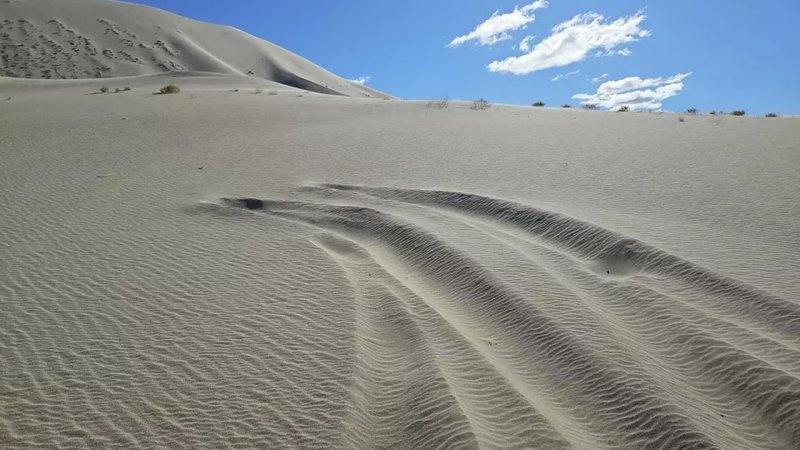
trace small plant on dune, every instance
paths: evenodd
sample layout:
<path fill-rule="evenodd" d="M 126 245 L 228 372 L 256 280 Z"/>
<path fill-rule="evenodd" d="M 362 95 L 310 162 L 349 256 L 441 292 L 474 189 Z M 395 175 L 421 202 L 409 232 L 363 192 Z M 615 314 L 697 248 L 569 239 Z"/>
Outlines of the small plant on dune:
<path fill-rule="evenodd" d="M 487 109 L 491 106 L 488 101 L 482 98 L 479 99 L 475 100 L 474 99 L 471 109 L 476 110 L 483 110 Z"/>
<path fill-rule="evenodd" d="M 698 111 L 696 108 L 690 108 L 686 111 L 688 114 L 695 115 L 699 112 Z"/>
<path fill-rule="evenodd" d="M 545 103 L 540 101 L 537 101 L 532 104 L 533 107 L 544 107 L 545 105 Z"/>
<path fill-rule="evenodd" d="M 176 85 L 171 84 L 163 87 L 159 90 L 158 94 L 162 95 L 171 94 L 176 94 L 180 92 L 180 88 Z"/>
<path fill-rule="evenodd" d="M 123 92 L 122 89 L 118 88 L 115 88 L 114 93 L 118 93 Z"/>
<path fill-rule="evenodd" d="M 678 116 L 678 121 L 682 123 L 683 121 L 684 123 L 684 118 L 682 116 Z"/>
<path fill-rule="evenodd" d="M 625 105 L 627 106 L 622 106 L 617 109 L 616 112 L 629 112 L 630 110 L 629 106 Z"/>
<path fill-rule="evenodd" d="M 778 116 L 778 114 L 774 113 L 767 113 L 765 116 L 765 117 L 770 118 L 777 118 Z"/>
<path fill-rule="evenodd" d="M 598 109 L 598 105 L 590 103 L 589 103 L 581 105 L 583 106 L 581 107 L 586 110 L 596 110 Z"/>
<path fill-rule="evenodd" d="M 738 116 L 745 116 L 746 114 L 747 113 L 743 110 L 735 110 L 731 112 L 731 115 Z"/>
<path fill-rule="evenodd" d="M 712 110 L 709 114 L 711 115 L 715 115 L 717 114 L 716 112 Z"/>
<path fill-rule="evenodd" d="M 430 100 L 426 106 L 428 108 L 444 109 L 449 107 L 449 103 L 450 101 L 449 97 L 444 97 L 437 100 Z"/>
<path fill-rule="evenodd" d="M 109 92 L 109 88 L 106 86 L 101 86 L 99 90 L 102 93 L 107 93 Z"/>
<path fill-rule="evenodd" d="M 128 86 L 127 86 L 122 90 L 127 91 L 131 91 L 131 88 Z"/>
<path fill-rule="evenodd" d="M 428 109 L 443 109 L 448 107 L 449 105 L 449 98 L 445 97 L 438 100 L 431 100 L 427 102 L 426 107 Z"/>
<path fill-rule="evenodd" d="M 563 103 L 562 108 L 571 108 L 573 107 L 569 104 L 564 104 Z"/>

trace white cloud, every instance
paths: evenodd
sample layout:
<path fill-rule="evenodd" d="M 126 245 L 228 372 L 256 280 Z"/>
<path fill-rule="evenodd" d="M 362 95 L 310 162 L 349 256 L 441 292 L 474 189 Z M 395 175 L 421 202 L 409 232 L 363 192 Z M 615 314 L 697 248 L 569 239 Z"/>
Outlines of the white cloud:
<path fill-rule="evenodd" d="M 622 17 L 612 22 L 606 22 L 603 15 L 592 13 L 579 15 L 554 27 L 551 34 L 523 55 L 511 57 L 490 63 L 487 67 L 491 72 L 505 72 L 520 75 L 552 67 L 565 66 L 583 60 L 595 49 L 602 49 L 606 52 L 612 51 L 615 47 L 649 36 L 650 32 L 640 27 L 646 16 L 640 11 L 634 15 Z M 629 54 L 624 48 L 621 52 Z"/>
<path fill-rule="evenodd" d="M 351 81 L 358 84 L 363 85 L 370 81 L 371 77 L 372 76 L 366 75 L 355 79 L 349 80 Z"/>
<path fill-rule="evenodd" d="M 644 79 L 637 76 L 624 78 L 619 80 L 612 80 L 602 83 L 594 94 L 574 94 L 573 98 L 581 100 L 580 104 L 592 104 L 602 108 L 611 109 L 616 109 L 623 106 L 627 106 L 632 110 L 653 110 L 661 108 L 663 100 L 677 95 L 684 87 L 683 80 L 691 75 L 691 71 L 687 73 L 680 73 L 670 77 L 663 77 Z"/>
<path fill-rule="evenodd" d="M 568 78 L 569 77 L 575 75 L 579 73 L 579 69 L 574 71 L 569 72 L 562 74 L 558 74 L 551 79 L 551 82 L 559 81 L 559 80 Z"/>
<path fill-rule="evenodd" d="M 532 3 L 521 7 L 516 7 L 512 12 L 503 14 L 497 11 L 489 18 L 479 25 L 470 33 L 454 38 L 449 45 L 451 47 L 457 47 L 464 43 L 475 39 L 479 45 L 492 45 L 498 42 L 511 39 L 509 32 L 524 28 L 529 23 L 535 21 L 534 11 L 548 6 L 547 0 L 537 0 Z"/>
<path fill-rule="evenodd" d="M 633 53 L 627 48 L 624 48 L 620 50 L 610 50 L 606 51 L 598 50 L 594 55 L 595 58 L 614 56 L 629 56 Z"/>
<path fill-rule="evenodd" d="M 520 52 L 521 51 L 526 53 L 530 51 L 530 41 L 535 38 L 533 37 L 535 36 L 525 36 L 527 37 L 523 38 L 519 45 Z"/>
<path fill-rule="evenodd" d="M 610 75 L 607 73 L 605 73 L 597 77 L 592 78 L 590 81 L 593 83 L 598 83 Z"/>

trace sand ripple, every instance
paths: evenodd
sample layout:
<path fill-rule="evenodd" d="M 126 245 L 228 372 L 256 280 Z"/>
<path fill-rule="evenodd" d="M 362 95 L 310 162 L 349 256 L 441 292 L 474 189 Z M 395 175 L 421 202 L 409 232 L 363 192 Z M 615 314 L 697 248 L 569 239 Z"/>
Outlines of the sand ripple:
<path fill-rule="evenodd" d="M 343 430 L 345 446 L 366 447 L 410 446 L 581 448 L 791 448 L 800 442 L 800 305 L 718 274 L 645 243 L 567 216 L 501 200 L 463 193 L 326 185 L 304 189 L 319 196 L 319 202 L 224 199 L 223 204 L 303 223 L 321 230 L 312 240 L 344 269 L 356 303 L 355 368 Z M 499 258 L 526 261 L 512 266 L 519 273 L 495 273 L 493 258 L 481 254 L 487 246 Z M 526 289 L 525 271 L 531 268 L 530 277 L 544 277 L 559 288 Z M 445 227 L 425 228 L 435 218 L 449 222 Z M 458 223 L 476 236 L 467 240 Z M 423 212 L 429 219 L 416 221 Z"/>
<path fill-rule="evenodd" d="M 557 212 L 473 194 L 327 184 L 298 189 L 297 199 L 228 198 L 191 207 L 190 218 L 214 229 L 249 238 L 236 248 L 176 244 L 181 230 L 166 230 L 145 258 L 140 252 L 148 237 L 107 230 L 116 236 L 114 254 L 92 251 L 93 245 L 78 229 L 49 224 L 63 241 L 56 247 L 10 247 L 15 265 L 5 265 L 7 283 L 0 288 L 5 310 L 0 335 L 3 405 L 0 440 L 4 448 L 63 447 L 225 448 L 665 448 L 797 448 L 800 441 L 800 306 L 795 302 L 708 269 L 645 242 Z M 71 205 L 55 205 L 53 213 L 65 212 Z M 218 272 L 207 273 L 210 260 Z M 17 227 L 28 219 L 17 215 Z"/>

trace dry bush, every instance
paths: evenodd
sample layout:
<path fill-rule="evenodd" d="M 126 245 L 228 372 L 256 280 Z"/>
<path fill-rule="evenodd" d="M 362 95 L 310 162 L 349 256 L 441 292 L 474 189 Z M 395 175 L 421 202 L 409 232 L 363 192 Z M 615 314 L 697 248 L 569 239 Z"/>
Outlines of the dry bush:
<path fill-rule="evenodd" d="M 102 93 L 107 93 L 109 92 L 109 88 L 106 86 L 100 86 L 102 87 L 98 90 Z"/>
<path fill-rule="evenodd" d="M 533 107 L 544 107 L 545 105 L 545 103 L 540 101 L 537 101 L 532 104 Z"/>
<path fill-rule="evenodd" d="M 695 115 L 699 112 L 698 111 L 696 108 L 690 108 L 686 111 L 688 114 Z"/>
<path fill-rule="evenodd" d="M 431 100 L 427 103 L 426 108 L 430 108 L 443 109 L 449 107 L 449 103 L 450 101 L 449 97 L 443 97 L 443 98 L 436 100 Z"/>
<path fill-rule="evenodd" d="M 571 108 L 573 107 L 569 104 L 564 104 L 560 107 L 565 108 Z"/>
<path fill-rule="evenodd" d="M 738 116 L 745 116 L 746 114 L 747 113 L 743 110 L 735 110 L 731 112 L 731 115 Z"/>
<path fill-rule="evenodd" d="M 779 117 L 778 114 L 774 113 L 767 113 L 765 116 L 765 117 L 770 118 L 775 118 Z"/>
<path fill-rule="evenodd" d="M 483 110 L 487 109 L 491 106 L 488 101 L 482 98 L 479 99 L 475 100 L 474 99 L 471 109 L 476 110 Z"/>
<path fill-rule="evenodd" d="M 122 89 L 118 88 L 115 88 L 114 93 L 118 93 L 123 92 Z"/>
<path fill-rule="evenodd" d="M 128 86 L 127 86 L 122 90 L 127 91 L 131 91 L 131 88 Z"/>
<path fill-rule="evenodd" d="M 678 121 L 682 123 L 683 121 L 684 123 L 684 118 L 681 116 L 679 116 L 678 119 Z"/>
<path fill-rule="evenodd" d="M 630 110 L 629 106 L 621 106 L 615 111 L 618 112 L 629 112 Z"/>
<path fill-rule="evenodd" d="M 599 108 L 598 105 L 589 103 L 587 104 L 583 104 L 582 107 L 583 109 L 588 110 L 596 110 Z"/>
<path fill-rule="evenodd" d="M 158 94 L 162 95 L 171 94 L 176 94 L 180 92 L 180 88 L 176 85 L 171 84 L 163 87 L 159 90 Z"/>

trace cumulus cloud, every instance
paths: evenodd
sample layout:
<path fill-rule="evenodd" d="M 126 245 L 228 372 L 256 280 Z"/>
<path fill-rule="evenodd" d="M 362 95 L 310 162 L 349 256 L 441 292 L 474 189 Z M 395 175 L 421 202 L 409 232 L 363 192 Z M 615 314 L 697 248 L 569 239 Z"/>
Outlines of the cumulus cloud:
<path fill-rule="evenodd" d="M 616 47 L 649 36 L 650 32 L 640 27 L 646 16 L 640 11 L 634 15 L 621 17 L 612 22 L 607 22 L 602 14 L 591 13 L 578 15 L 554 27 L 550 35 L 538 43 L 523 55 L 491 62 L 487 67 L 492 72 L 503 72 L 521 75 L 548 68 L 564 66 L 583 60 L 593 51 L 602 49 L 604 53 L 612 51 Z M 622 49 L 623 54 L 630 54 L 630 50 Z"/>
<path fill-rule="evenodd" d="M 581 100 L 580 104 L 589 104 L 608 109 L 616 109 L 626 106 L 633 110 L 653 110 L 662 108 L 662 101 L 678 94 L 684 87 L 683 80 L 692 74 L 688 72 L 674 75 L 670 77 L 663 77 L 644 79 L 637 76 L 624 78 L 619 80 L 612 80 L 602 83 L 594 94 L 574 94 L 573 98 Z"/>
<path fill-rule="evenodd" d="M 576 71 L 571 71 L 566 73 L 560 74 L 558 74 L 551 79 L 551 82 L 555 82 L 569 77 L 575 75 L 579 73 L 579 70 L 574 70 Z"/>
<path fill-rule="evenodd" d="M 472 32 L 455 38 L 449 43 L 449 47 L 457 47 L 469 41 L 474 40 L 481 45 L 492 45 L 498 42 L 511 39 L 509 32 L 524 28 L 531 22 L 535 21 L 534 11 L 548 6 L 547 0 L 537 0 L 532 3 L 521 7 L 516 7 L 512 12 L 503 14 L 497 11 L 490 17 L 482 23 L 477 26 Z"/>
<path fill-rule="evenodd" d="M 533 38 L 534 40 L 534 36 L 526 36 L 526 37 L 522 39 L 519 45 L 520 52 L 521 51 L 526 53 L 530 51 L 530 43 Z"/>
<path fill-rule="evenodd" d="M 371 78 L 371 76 L 367 75 L 354 79 L 350 80 L 351 81 L 358 84 L 363 85 L 365 85 Z"/>
<path fill-rule="evenodd" d="M 602 75 L 595 77 L 590 80 L 593 83 L 598 83 L 610 75 L 607 73 L 603 73 Z"/>

